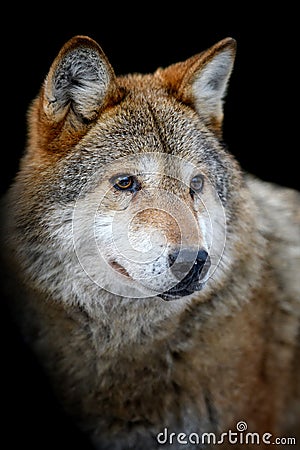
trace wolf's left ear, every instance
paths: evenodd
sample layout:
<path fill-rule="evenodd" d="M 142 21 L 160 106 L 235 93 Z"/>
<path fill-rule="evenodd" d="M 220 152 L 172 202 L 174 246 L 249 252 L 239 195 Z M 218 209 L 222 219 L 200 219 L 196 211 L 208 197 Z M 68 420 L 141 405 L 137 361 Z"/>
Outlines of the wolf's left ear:
<path fill-rule="evenodd" d="M 175 64 L 163 70 L 158 74 L 167 80 L 167 84 L 172 93 L 182 101 L 193 106 L 199 114 L 206 122 L 210 126 L 219 132 L 221 128 L 223 117 L 223 102 L 229 78 L 233 68 L 236 50 L 236 41 L 231 38 L 226 38 L 216 44 L 207 50 L 191 58 L 184 62 Z"/>
<path fill-rule="evenodd" d="M 88 121 L 93 119 L 98 114 L 99 110 L 105 106 L 112 95 L 115 88 L 115 74 L 108 60 L 99 45 L 91 38 L 84 36 L 75 36 L 65 44 L 54 61 L 49 72 L 44 84 L 43 99 L 43 108 L 46 115 L 52 122 L 58 122 L 65 117 L 72 111 L 79 120 Z"/>

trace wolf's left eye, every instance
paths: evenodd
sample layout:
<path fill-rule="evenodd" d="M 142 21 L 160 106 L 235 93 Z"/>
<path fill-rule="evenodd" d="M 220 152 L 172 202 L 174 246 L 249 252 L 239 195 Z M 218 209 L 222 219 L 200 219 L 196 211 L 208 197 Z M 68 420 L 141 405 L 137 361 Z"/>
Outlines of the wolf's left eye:
<path fill-rule="evenodd" d="M 203 175 L 199 174 L 195 176 L 194 176 L 191 181 L 190 184 L 190 195 L 193 197 L 195 193 L 200 193 L 203 189 L 204 182 L 204 178 Z"/>
<path fill-rule="evenodd" d="M 113 185 L 114 188 L 121 191 L 126 191 L 135 192 L 139 190 L 140 189 L 140 185 L 138 181 L 134 176 L 128 175 L 119 175 L 121 176 L 114 177 L 110 180 Z"/>

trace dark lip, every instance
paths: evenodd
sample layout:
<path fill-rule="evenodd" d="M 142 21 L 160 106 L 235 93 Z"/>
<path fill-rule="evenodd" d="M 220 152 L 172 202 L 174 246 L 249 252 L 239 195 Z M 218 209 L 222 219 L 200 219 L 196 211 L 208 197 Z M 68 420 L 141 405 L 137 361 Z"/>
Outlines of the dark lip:
<path fill-rule="evenodd" d="M 114 260 L 110 260 L 109 263 L 112 268 L 117 272 L 127 277 L 127 278 L 131 278 L 125 268 L 115 261 Z"/>
<path fill-rule="evenodd" d="M 174 300 L 193 294 L 194 292 L 201 291 L 205 283 L 200 283 L 194 284 L 196 283 L 191 283 L 190 285 L 184 286 L 186 287 L 180 289 L 176 289 L 176 286 L 167 291 L 160 294 L 157 296 L 167 301 Z"/>
<path fill-rule="evenodd" d="M 200 271 L 199 278 L 196 282 L 194 279 L 194 273 L 192 269 L 186 276 L 183 280 L 179 281 L 179 283 L 173 287 L 166 291 L 158 295 L 161 298 L 166 301 L 179 299 L 179 298 L 191 295 L 192 294 L 197 291 L 201 291 L 206 283 L 202 280 L 205 278 L 207 271 L 203 274 Z"/>

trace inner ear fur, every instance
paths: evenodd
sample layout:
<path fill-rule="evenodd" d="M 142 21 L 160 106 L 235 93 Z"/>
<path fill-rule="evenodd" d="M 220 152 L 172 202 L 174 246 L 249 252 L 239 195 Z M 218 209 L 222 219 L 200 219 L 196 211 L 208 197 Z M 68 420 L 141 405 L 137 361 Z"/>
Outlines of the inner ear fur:
<path fill-rule="evenodd" d="M 93 39 L 85 36 L 75 36 L 66 43 L 62 48 L 52 65 L 44 83 L 43 96 L 43 108 L 47 118 L 55 122 L 61 121 L 70 110 L 79 118 L 85 121 L 89 121 L 96 117 L 101 109 L 105 107 L 116 92 L 115 74 L 109 62 L 101 48 Z"/>

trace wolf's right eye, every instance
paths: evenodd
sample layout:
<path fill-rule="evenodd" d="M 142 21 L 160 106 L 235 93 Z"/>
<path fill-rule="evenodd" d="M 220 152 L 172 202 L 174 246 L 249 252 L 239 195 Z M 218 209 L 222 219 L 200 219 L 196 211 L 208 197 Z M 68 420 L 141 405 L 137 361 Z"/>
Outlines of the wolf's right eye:
<path fill-rule="evenodd" d="M 204 179 L 203 175 L 199 174 L 195 176 L 194 176 L 191 181 L 190 184 L 190 194 L 193 198 L 195 193 L 196 194 L 202 192 L 204 183 Z"/>
<path fill-rule="evenodd" d="M 140 184 L 136 178 L 137 177 L 135 177 L 131 175 L 119 175 L 121 176 L 114 177 L 110 180 L 113 185 L 114 188 L 121 191 L 126 191 L 135 192 L 139 190 L 140 188 Z"/>

